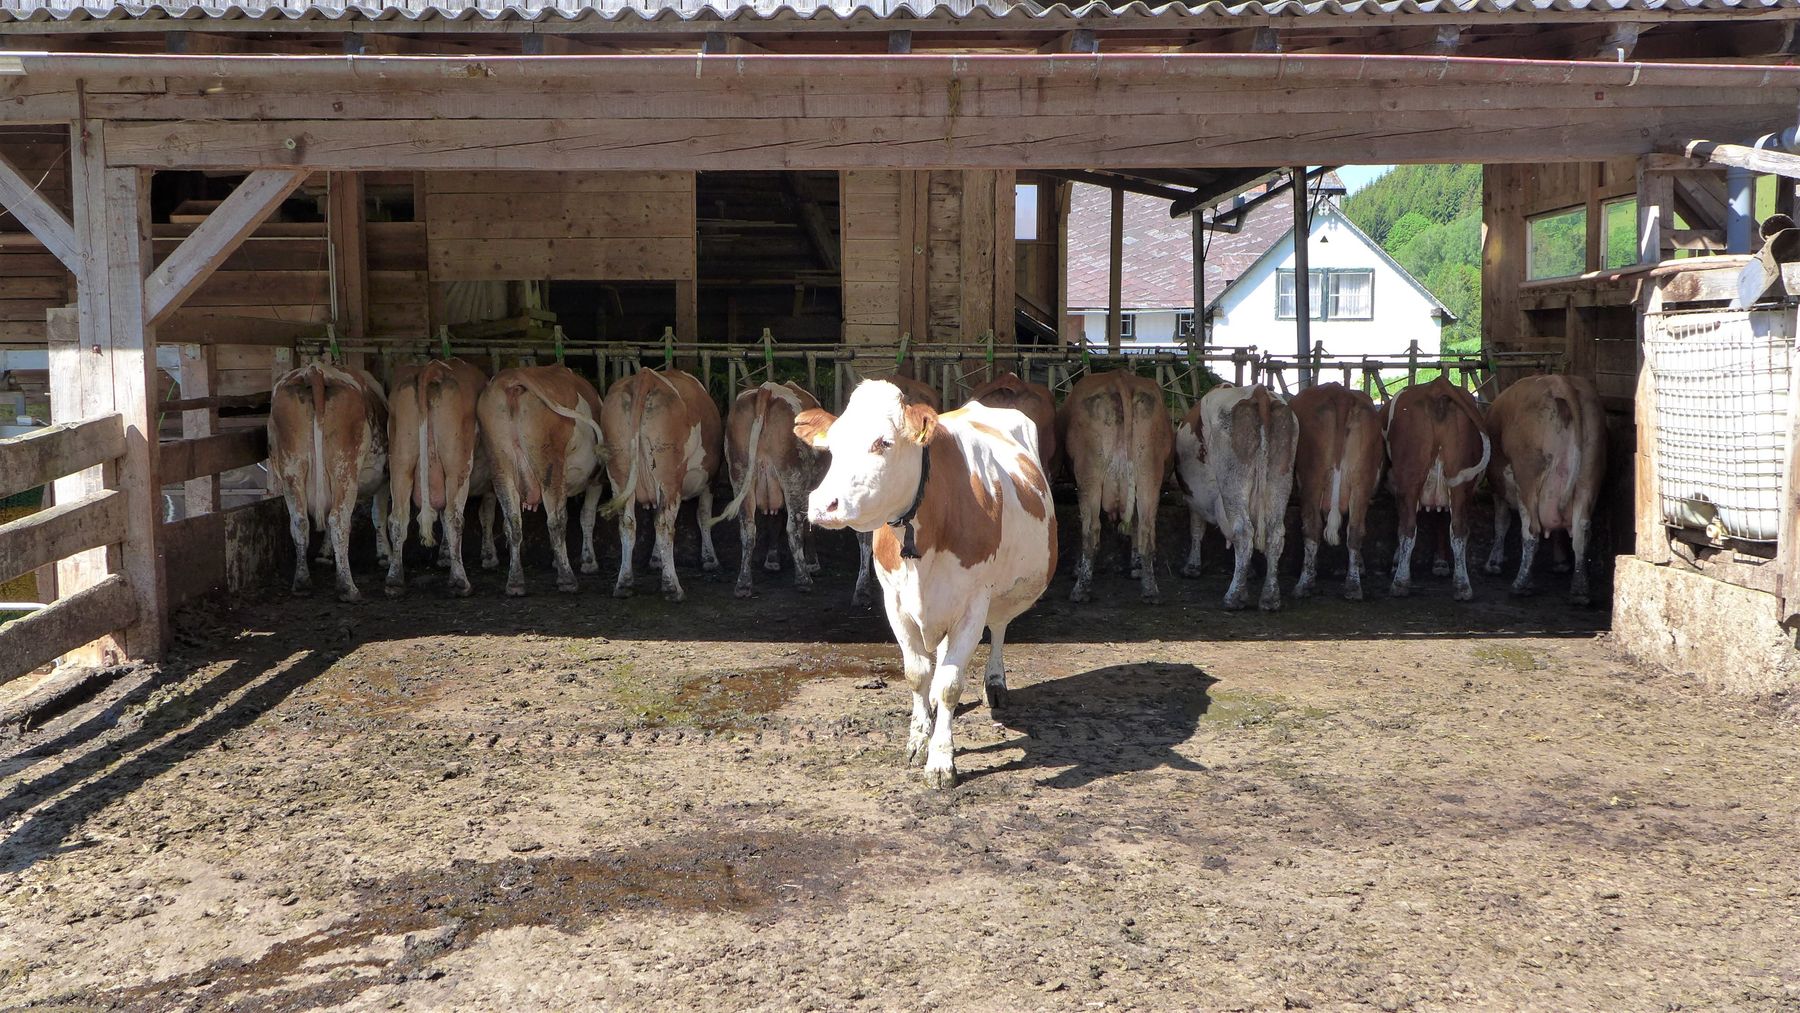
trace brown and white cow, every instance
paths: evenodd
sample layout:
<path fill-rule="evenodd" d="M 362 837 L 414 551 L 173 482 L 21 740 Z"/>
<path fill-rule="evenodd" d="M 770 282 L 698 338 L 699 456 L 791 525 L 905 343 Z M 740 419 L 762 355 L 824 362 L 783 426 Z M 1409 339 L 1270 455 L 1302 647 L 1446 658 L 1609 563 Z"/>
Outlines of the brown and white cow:
<path fill-rule="evenodd" d="M 1192 576 L 1199 571 L 1201 545 L 1208 522 L 1220 528 L 1235 556 L 1233 575 L 1223 601 L 1227 609 L 1242 609 L 1248 604 L 1247 586 L 1252 552 L 1264 552 L 1266 571 L 1258 604 L 1266 612 L 1281 608 L 1278 570 L 1285 539 L 1286 508 L 1291 493 L 1298 429 L 1292 410 L 1260 383 L 1249 387 L 1217 386 L 1194 404 L 1175 433 L 1177 473 L 1190 507 L 1190 553 L 1183 572 Z"/>
<path fill-rule="evenodd" d="M 1383 470 L 1385 454 L 1381 420 L 1368 394 L 1328 382 L 1307 388 L 1288 402 L 1300 429 L 1294 467 L 1298 486 L 1304 551 L 1301 576 L 1292 594 L 1297 598 L 1310 596 L 1317 579 L 1317 555 L 1321 540 L 1331 545 L 1345 544 L 1348 558 L 1342 596 L 1348 600 L 1362 600 L 1362 552 L 1368 509 Z"/>
<path fill-rule="evenodd" d="M 638 505 L 655 507 L 655 553 L 662 572 L 662 590 L 672 602 L 686 599 L 674 565 L 674 526 L 682 501 L 697 497 L 703 569 L 713 571 L 719 566 L 711 535 L 712 483 L 722 456 L 723 423 L 717 406 L 698 380 L 684 371 L 644 369 L 616 381 L 608 391 L 600 418 L 609 449 L 607 470 L 616 493 L 605 509 L 608 517 L 618 513 L 621 551 L 620 567 L 613 593 L 617 598 L 633 594 Z"/>
<path fill-rule="evenodd" d="M 1039 599 L 1055 570 L 1057 546 L 1054 510 L 1047 480 L 1037 462 L 1032 421 L 1018 411 L 973 404 L 941 415 L 925 405 L 907 403 L 898 386 L 870 380 L 856 387 L 841 418 L 817 409 L 801 413 L 794 434 L 833 455 L 826 476 L 809 498 L 809 520 L 825 528 L 848 527 L 873 534 L 878 577 L 914 699 L 907 760 L 924 764 L 927 783 L 941 789 L 957 781 L 951 730 L 967 667 L 986 627 L 992 639 L 983 682 L 990 709 L 1005 706 L 1004 642 L 1007 624 Z"/>
<path fill-rule="evenodd" d="M 1589 604 L 1586 554 L 1593 510 L 1605 469 L 1605 432 L 1603 411 L 1594 384 L 1585 378 L 1547 375 L 1523 378 L 1502 392 L 1489 409 L 1487 421 L 1493 444 L 1488 473 L 1495 509 L 1494 544 L 1485 568 L 1491 575 L 1501 573 L 1511 510 L 1518 513 L 1521 529 L 1521 562 L 1511 590 L 1517 595 L 1532 591 L 1531 570 L 1539 540 L 1558 529 L 1569 533 L 1574 559 L 1569 598 L 1577 604 Z"/>
<path fill-rule="evenodd" d="M 716 524 L 736 514 L 740 517 L 741 557 L 735 595 L 746 598 L 754 593 L 752 562 L 760 519 L 786 511 L 786 528 L 797 590 L 810 592 L 816 565 L 810 560 L 805 544 L 806 522 L 804 505 L 822 470 L 821 453 L 793 435 L 795 420 L 802 411 L 820 408 L 818 401 L 797 383 L 779 384 L 771 381 L 743 391 L 735 399 L 726 424 L 726 459 L 736 495 L 712 520 Z M 771 572 L 780 570 L 779 544 L 772 544 L 763 568 Z"/>
<path fill-rule="evenodd" d="M 873 603 L 873 542 L 871 533 L 859 531 L 857 535 L 859 550 L 858 574 L 854 587 L 852 601 L 855 606 L 867 606 Z M 924 382 L 902 375 L 896 374 L 880 379 L 895 386 L 901 393 L 904 403 L 922 405 L 936 411 L 941 411 L 941 403 L 936 389 Z"/>
<path fill-rule="evenodd" d="M 1081 549 L 1070 600 L 1082 603 L 1091 599 L 1094 561 L 1099 545 L 1102 514 L 1112 517 L 1133 540 L 1132 567 L 1145 601 L 1161 601 L 1155 574 L 1155 537 L 1158 502 L 1170 461 L 1174 435 L 1161 390 L 1156 382 L 1124 370 L 1089 375 L 1077 382 L 1059 412 L 1060 442 L 1077 485 L 1081 523 Z"/>
<path fill-rule="evenodd" d="M 427 547 L 441 545 L 440 561 L 450 568 L 450 593 L 463 597 L 472 591 L 462 559 L 462 537 L 466 505 L 471 497 L 480 498 L 483 567 L 497 566 L 494 527 L 496 500 L 488 451 L 479 438 L 476 403 L 488 380 L 483 370 L 460 358 L 402 365 L 394 374 L 389 401 L 390 545 L 403 548 L 408 534 L 409 507 L 417 506 L 420 542 Z M 405 587 L 403 551 L 391 551 L 385 589 L 389 595 L 402 594 Z M 444 530 L 440 545 L 433 528 L 440 521 Z"/>
<path fill-rule="evenodd" d="M 1390 485 L 1396 497 L 1399 535 L 1391 593 L 1396 597 L 1410 594 L 1412 557 L 1417 537 L 1417 515 L 1420 510 L 1448 511 L 1455 599 L 1465 601 L 1474 597 L 1467 569 L 1467 542 L 1477 480 L 1487 468 L 1492 446 L 1479 408 L 1471 395 L 1440 376 L 1430 382 L 1407 387 L 1386 406 L 1385 432 L 1390 464 Z"/>
<path fill-rule="evenodd" d="M 382 385 L 366 371 L 315 361 L 283 374 L 273 385 L 268 426 L 272 483 L 286 500 L 296 556 L 292 588 L 297 594 L 311 588 L 308 551 L 311 532 L 320 529 L 326 533 L 336 565 L 338 599 L 348 602 L 361 599 L 349 566 L 348 545 L 352 515 L 359 499 L 372 499 L 378 557 L 388 556 L 384 516 L 386 507 L 387 405 Z"/>
<path fill-rule="evenodd" d="M 1026 381 L 1010 371 L 974 389 L 968 400 L 997 408 L 1011 408 L 1021 411 L 1035 424 L 1037 439 L 1036 449 L 1045 474 L 1053 479 L 1059 473 L 1061 461 L 1056 436 L 1056 407 L 1052 393 L 1047 386 Z"/>
<path fill-rule="evenodd" d="M 581 491 L 582 573 L 594 573 L 599 569 L 594 543 L 595 514 L 600 500 L 601 461 L 605 446 L 597 419 L 603 407 L 591 383 L 560 364 L 502 369 L 483 389 L 477 401 L 477 416 L 493 470 L 493 482 L 503 516 L 510 549 L 505 593 L 516 597 L 526 593 L 521 557 L 523 512 L 543 506 L 559 591 L 578 591 L 578 582 L 568 558 L 567 535 L 568 499 Z"/>

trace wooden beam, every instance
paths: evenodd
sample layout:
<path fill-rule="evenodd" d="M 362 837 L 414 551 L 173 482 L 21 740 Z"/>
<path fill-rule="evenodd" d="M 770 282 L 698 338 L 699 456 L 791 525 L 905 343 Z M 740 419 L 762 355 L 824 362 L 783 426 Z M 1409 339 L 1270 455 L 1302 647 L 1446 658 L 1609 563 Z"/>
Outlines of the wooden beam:
<path fill-rule="evenodd" d="M 0 206 L 17 218 L 35 238 L 73 273 L 80 276 L 82 264 L 71 221 L 39 193 L 4 153 L 0 151 Z"/>
<path fill-rule="evenodd" d="M 1310 232 L 1311 218 L 1306 180 L 1308 176 L 1307 166 L 1294 166 L 1289 177 L 1292 191 L 1295 327 L 1297 355 L 1301 363 L 1310 363 L 1313 350 L 1310 329 L 1312 302 L 1310 280 Z M 1311 365 L 1303 365 L 1300 370 L 1301 386 L 1310 386 L 1312 375 Z"/>
<path fill-rule="evenodd" d="M 1109 352 L 1116 353 L 1120 350 L 1122 331 L 1122 270 L 1123 246 L 1124 190 L 1116 188 L 1111 191 L 1109 230 L 1109 292 L 1106 336 Z"/>
<path fill-rule="evenodd" d="M 268 457 L 267 433 L 262 427 L 162 443 L 160 447 L 160 485 L 167 485 L 189 481 L 202 476 L 213 476 L 226 471 L 258 463 Z"/>
<path fill-rule="evenodd" d="M 56 505 L 0 526 L 0 576 L 0 580 L 7 580 L 60 560 L 80 551 L 121 541 L 124 534 L 124 496 L 116 491 L 104 491 L 96 495 L 73 503 Z"/>
<path fill-rule="evenodd" d="M 333 318 L 342 336 L 361 339 L 368 334 L 369 308 L 368 265 L 363 177 L 359 173 L 337 172 L 328 175 L 327 230 L 331 272 Z"/>
<path fill-rule="evenodd" d="M 1673 557 L 1661 502 L 1658 469 L 1655 385 L 1649 361 L 1641 365 L 1634 401 L 1636 447 L 1634 477 L 1635 523 L 1634 553 L 1639 560 L 1658 565 L 1667 564 Z"/>
<path fill-rule="evenodd" d="M 11 681 L 114 630 L 130 625 L 139 619 L 138 603 L 124 577 L 115 574 L 92 586 L 61 599 L 52 606 L 0 626 L 0 683 Z"/>
<path fill-rule="evenodd" d="M 53 480 L 110 462 L 122 455 L 125 447 L 123 426 L 118 415 L 110 414 L 73 422 L 64 422 L 17 437 L 0 440 L 0 499 L 47 484 Z"/>
<path fill-rule="evenodd" d="M 1800 155 L 1766 149 L 1696 139 L 1686 145 L 1682 153 L 1689 157 L 1702 158 L 1714 166 L 1743 168 L 1759 173 L 1776 175 L 1791 179 L 1800 179 Z"/>
<path fill-rule="evenodd" d="M 1636 202 L 1638 216 L 1639 264 L 1655 264 L 1666 258 L 1666 240 L 1673 229 L 1674 179 L 1671 174 L 1651 168 L 1649 155 L 1639 159 Z"/>
<path fill-rule="evenodd" d="M 1011 170 L 1000 170 L 995 173 L 992 247 L 994 256 L 993 281 L 993 331 L 996 345 L 1011 345 L 1016 343 L 1015 315 L 1017 278 L 1016 273 L 1017 242 L 1016 237 L 1016 173 Z"/>
<path fill-rule="evenodd" d="M 887 33 L 887 53 L 894 55 L 904 55 L 912 52 L 913 40 L 912 30 L 892 30 Z"/>
<path fill-rule="evenodd" d="M 184 398 L 201 402 L 194 407 L 182 411 L 182 434 L 187 441 L 211 437 L 217 432 L 219 415 L 216 403 L 212 403 L 217 386 L 216 358 L 212 346 L 189 343 L 178 346 L 179 362 L 178 380 Z M 219 482 L 216 473 L 203 473 L 186 483 L 184 493 L 186 517 L 217 511 L 221 505 Z M 166 474 L 168 467 L 167 448 L 163 447 L 160 466 Z M 159 410 L 169 411 L 165 402 Z"/>
<path fill-rule="evenodd" d="M 1641 34 L 1645 26 L 1635 23 L 1628 22 L 1614 25 L 1594 56 L 1597 59 L 1624 62 L 1630 59 L 1637 46 Z"/>
<path fill-rule="evenodd" d="M 794 173 L 783 173 L 782 177 L 784 188 L 792 201 L 803 231 L 820 266 L 828 271 L 837 272 L 841 262 L 838 244 L 833 237 L 820 207 Z"/>
<path fill-rule="evenodd" d="M 1430 55 L 1453 56 L 1461 50 L 1466 29 L 1459 25 L 1441 25 L 1436 28 L 1433 41 L 1425 51 Z"/>
<path fill-rule="evenodd" d="M 210 275 L 310 174 L 303 170 L 281 169 L 253 171 L 156 269 L 145 284 L 145 320 L 152 326 L 177 309 Z"/>
<path fill-rule="evenodd" d="M 1058 35 L 1038 47 L 1036 51 L 1042 54 L 1067 53 L 1080 53 L 1091 54 L 1100 52 L 1096 34 L 1090 29 L 1075 29 Z"/>
<path fill-rule="evenodd" d="M 1123 190 L 1174 202 L 1190 200 L 1194 197 L 1194 192 L 1176 189 L 1120 174 L 1067 169 L 1050 169 L 1042 173 L 1055 178 L 1105 187 L 1109 189 Z"/>

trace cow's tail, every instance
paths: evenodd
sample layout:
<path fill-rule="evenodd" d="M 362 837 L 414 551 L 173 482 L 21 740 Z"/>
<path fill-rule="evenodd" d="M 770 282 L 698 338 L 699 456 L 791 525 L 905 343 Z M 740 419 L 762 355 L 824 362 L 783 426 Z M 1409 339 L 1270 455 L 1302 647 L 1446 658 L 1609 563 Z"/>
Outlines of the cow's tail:
<path fill-rule="evenodd" d="M 601 515 L 610 518 L 618 515 L 634 501 L 641 462 L 649 455 L 649 448 L 645 447 L 642 420 L 648 398 L 647 384 L 637 383 L 635 379 L 631 386 L 633 399 L 632 414 L 628 431 L 629 446 L 625 448 L 629 461 L 626 479 L 615 496 L 601 507 Z"/>
<path fill-rule="evenodd" d="M 1349 454 L 1352 443 L 1350 436 L 1350 426 L 1364 424 L 1362 419 L 1348 410 L 1348 400 L 1339 405 L 1344 410 L 1333 413 L 1332 423 L 1327 430 L 1333 443 L 1324 459 L 1332 463 L 1329 475 L 1329 499 L 1326 505 L 1326 521 L 1323 534 L 1326 544 L 1338 546 L 1345 507 L 1343 491 L 1344 476 L 1350 465 Z M 1308 509 L 1318 509 L 1314 503 Z"/>
<path fill-rule="evenodd" d="M 1550 441 L 1549 445 L 1566 458 L 1565 475 L 1559 487 L 1553 489 L 1541 487 L 1538 494 L 1539 503 L 1532 505 L 1540 518 L 1563 514 L 1562 504 L 1573 504 L 1582 469 L 1582 437 L 1578 413 L 1567 383 L 1559 379 L 1553 386 L 1551 395 L 1556 423 L 1561 431 L 1561 437 Z M 1557 497 L 1550 509 L 1546 511 L 1544 500 L 1547 491 Z"/>
<path fill-rule="evenodd" d="M 1115 391 L 1115 396 L 1119 406 L 1121 422 L 1121 442 L 1113 457 L 1114 466 L 1118 467 L 1120 462 L 1125 462 L 1123 507 L 1120 520 L 1120 532 L 1129 538 L 1133 533 L 1136 520 L 1137 503 L 1136 470 L 1128 464 L 1135 460 L 1136 436 L 1136 395 L 1129 387 Z"/>
<path fill-rule="evenodd" d="M 1491 443 L 1486 424 L 1479 411 L 1471 402 L 1447 393 L 1440 393 L 1437 397 L 1451 402 L 1454 408 L 1469 418 L 1480 438 L 1482 450 L 1479 461 L 1474 465 L 1457 473 L 1448 480 L 1448 488 L 1454 488 L 1475 480 L 1486 471 L 1491 455 Z"/>
<path fill-rule="evenodd" d="M 1251 396 L 1257 415 L 1257 441 L 1251 469 L 1249 495 L 1248 500 L 1254 517 L 1266 517 L 1269 511 L 1266 502 L 1270 481 L 1269 470 L 1270 464 L 1269 441 L 1272 399 L 1266 386 L 1258 385 L 1253 390 Z M 1264 525 L 1256 524 L 1252 533 L 1253 543 L 1258 550 L 1265 550 Z"/>
<path fill-rule="evenodd" d="M 326 375 L 317 366 L 308 366 L 306 375 L 312 394 L 311 433 L 312 451 L 308 485 L 308 511 L 315 531 L 324 531 L 332 500 L 329 485 L 329 471 L 325 457 L 325 445 L 321 422 L 326 406 Z"/>
<path fill-rule="evenodd" d="M 735 515 L 741 507 L 751 515 L 755 513 L 755 502 L 751 491 L 757 483 L 757 456 L 766 416 L 773 398 L 767 389 L 759 388 L 754 393 L 754 414 L 750 429 L 743 480 L 734 497 L 704 523 L 709 528 Z M 746 496 L 750 497 L 750 502 L 746 504 Z"/>

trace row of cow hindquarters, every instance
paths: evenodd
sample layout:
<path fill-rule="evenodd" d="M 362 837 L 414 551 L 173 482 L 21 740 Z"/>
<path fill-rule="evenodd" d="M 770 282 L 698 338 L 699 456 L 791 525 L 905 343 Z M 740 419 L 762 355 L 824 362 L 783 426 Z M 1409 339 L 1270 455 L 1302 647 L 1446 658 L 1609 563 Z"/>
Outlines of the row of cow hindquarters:
<path fill-rule="evenodd" d="M 1286 507 L 1297 483 L 1304 553 L 1296 597 L 1314 592 L 1320 541 L 1348 549 L 1344 598 L 1362 599 L 1363 544 L 1368 509 L 1385 465 L 1398 510 L 1397 548 L 1390 594 L 1409 595 L 1419 511 L 1447 511 L 1455 599 L 1473 598 L 1465 557 L 1477 481 L 1487 475 L 1495 503 L 1495 542 L 1485 569 L 1499 574 L 1511 514 L 1520 518 L 1522 552 L 1514 593 L 1531 591 L 1530 571 L 1539 539 L 1557 530 L 1569 533 L 1574 557 L 1570 598 L 1587 603 L 1586 554 L 1593 510 L 1604 468 L 1603 412 L 1592 384 L 1580 378 L 1534 375 L 1503 391 L 1485 416 L 1471 395 L 1442 378 L 1408 388 L 1378 409 L 1366 394 L 1332 383 L 1308 388 L 1288 402 L 1261 386 L 1216 388 L 1196 403 L 1174 433 L 1176 472 L 1190 509 L 1190 550 L 1183 573 L 1199 575 L 1201 542 L 1208 524 L 1220 527 L 1234 553 L 1233 575 L 1224 600 L 1227 609 L 1247 606 L 1250 556 L 1262 551 L 1267 565 L 1258 604 L 1267 611 L 1281 607 L 1278 564 L 1284 543 Z M 1153 547 L 1140 530 L 1137 554 L 1147 559 Z M 1085 551 L 1090 492 L 1082 485 Z M 1153 418 L 1161 403 L 1143 400 L 1144 415 Z M 1154 582 L 1145 569 L 1145 596 L 1154 595 Z M 1153 511 L 1139 510 L 1138 523 L 1153 522 Z M 1086 570 L 1078 570 L 1077 595 Z M 1078 484 L 1089 481 L 1078 466 Z"/>

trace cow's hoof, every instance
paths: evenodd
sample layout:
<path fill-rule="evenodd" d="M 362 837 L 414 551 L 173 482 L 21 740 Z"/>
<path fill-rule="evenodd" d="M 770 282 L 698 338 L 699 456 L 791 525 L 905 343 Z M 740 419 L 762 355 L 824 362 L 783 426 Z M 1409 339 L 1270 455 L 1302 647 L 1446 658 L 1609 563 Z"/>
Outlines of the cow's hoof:
<path fill-rule="evenodd" d="M 483 556 L 480 565 L 483 570 L 493 570 L 499 568 L 499 561 L 497 556 L 493 557 L 487 557 Z"/>
<path fill-rule="evenodd" d="M 797 593 L 806 594 L 810 594 L 813 590 L 813 583 L 809 580 L 804 581 L 796 581 L 794 588 Z"/>
<path fill-rule="evenodd" d="M 597 560 L 583 560 L 580 565 L 580 573 L 587 575 L 592 575 L 600 572 L 600 566 Z"/>
<path fill-rule="evenodd" d="M 1451 572 L 1451 566 L 1449 562 L 1440 560 L 1433 563 L 1432 572 L 1434 576 L 1440 577 L 1449 576 Z"/>
<path fill-rule="evenodd" d="M 1227 596 L 1223 601 L 1223 607 L 1227 610 L 1235 611 L 1245 609 L 1248 604 L 1247 598 L 1243 596 Z"/>
<path fill-rule="evenodd" d="M 1310 583 L 1300 583 L 1295 586 L 1291 593 L 1293 598 L 1302 599 L 1310 597 L 1313 592 L 1313 585 Z"/>
<path fill-rule="evenodd" d="M 734 596 L 738 598 L 751 598 L 754 594 L 753 586 L 746 584 L 739 584 L 734 589 Z"/>
<path fill-rule="evenodd" d="M 1585 607 L 1591 605 L 1592 601 L 1590 595 L 1586 592 L 1571 592 L 1568 599 L 1571 604 L 1576 606 Z"/>
<path fill-rule="evenodd" d="M 1089 589 L 1081 587 L 1077 587 L 1071 590 L 1069 597 L 1070 601 L 1076 603 L 1085 603 L 1091 601 L 1092 595 Z"/>
<path fill-rule="evenodd" d="M 503 591 L 505 595 L 511 597 L 524 597 L 526 594 L 526 589 L 523 583 L 516 584 L 508 583 Z"/>
<path fill-rule="evenodd" d="M 1260 599 L 1258 604 L 1261 611 L 1268 612 L 1280 611 L 1282 604 L 1279 595 L 1271 598 L 1264 598 Z"/>
<path fill-rule="evenodd" d="M 1510 589 L 1510 593 L 1515 597 L 1530 597 L 1535 595 L 1536 591 L 1534 586 L 1530 584 L 1519 585 L 1515 584 Z"/>
<path fill-rule="evenodd" d="M 924 765 L 928 757 L 929 741 L 929 735 L 914 733 L 909 740 L 906 757 L 906 763 L 908 767 L 920 767 Z"/>
<path fill-rule="evenodd" d="M 337 595 L 337 600 L 343 603 L 354 603 L 362 601 L 362 596 L 358 590 L 351 588 L 352 589 L 340 590 Z"/>
<path fill-rule="evenodd" d="M 1406 584 L 1395 583 L 1390 586 L 1389 597 L 1400 598 L 1409 597 L 1411 592 L 1410 585 Z"/>
<path fill-rule="evenodd" d="M 403 596 L 406 591 L 404 583 L 388 583 L 384 585 L 384 594 L 389 598 L 398 598 Z"/>
<path fill-rule="evenodd" d="M 616 585 L 612 592 L 612 596 L 616 598 L 628 598 L 634 596 L 634 589 L 628 585 Z"/>
<path fill-rule="evenodd" d="M 1473 600 L 1474 596 L 1472 587 L 1461 587 L 1455 589 L 1452 596 L 1455 601 L 1465 602 Z"/>
<path fill-rule="evenodd" d="M 988 707 L 990 711 L 998 711 L 1006 708 L 1008 701 L 1008 691 L 1004 683 L 997 684 L 989 682 L 985 684 L 985 694 Z"/>
<path fill-rule="evenodd" d="M 929 761 L 924 771 L 924 776 L 927 786 L 934 790 L 945 790 L 956 787 L 958 781 L 958 773 L 953 762 L 938 763 Z"/>
<path fill-rule="evenodd" d="M 1502 573 L 1503 569 L 1503 563 L 1490 560 L 1484 564 L 1483 569 L 1486 574 L 1491 575 L 1498 575 Z"/>
<path fill-rule="evenodd" d="M 814 562 L 808 562 L 805 567 L 809 573 L 816 574 L 821 572 L 823 568 L 822 563 Z"/>
<path fill-rule="evenodd" d="M 685 602 L 687 596 L 683 590 L 664 590 L 664 596 L 665 600 L 673 603 Z"/>
<path fill-rule="evenodd" d="M 448 592 L 451 596 L 458 597 L 469 597 L 472 593 L 472 586 L 467 580 L 458 582 L 452 581 L 448 587 Z"/>
<path fill-rule="evenodd" d="M 568 593 L 575 593 L 579 591 L 579 582 L 573 579 L 563 580 L 559 579 L 557 583 L 557 588 L 559 592 Z"/>
<path fill-rule="evenodd" d="M 291 585 L 290 591 L 293 596 L 305 596 L 310 594 L 312 590 L 312 585 L 310 580 L 296 580 Z"/>
<path fill-rule="evenodd" d="M 1202 567 L 1198 564 L 1189 563 L 1182 566 L 1180 573 L 1185 578 L 1199 578 L 1202 574 Z"/>
<path fill-rule="evenodd" d="M 1346 585 L 1342 593 L 1343 599 L 1347 601 L 1363 601 L 1365 596 L 1364 592 L 1360 584 L 1354 585 Z"/>
<path fill-rule="evenodd" d="M 720 568 L 720 564 L 717 558 L 702 559 L 702 570 L 705 572 L 711 572 L 716 571 Z"/>
<path fill-rule="evenodd" d="M 872 595 L 866 592 L 854 592 L 852 599 L 852 605 L 858 607 L 870 607 L 873 603 Z"/>
<path fill-rule="evenodd" d="M 770 573 L 778 573 L 783 568 L 779 559 L 766 559 L 763 564 L 763 571 Z"/>

